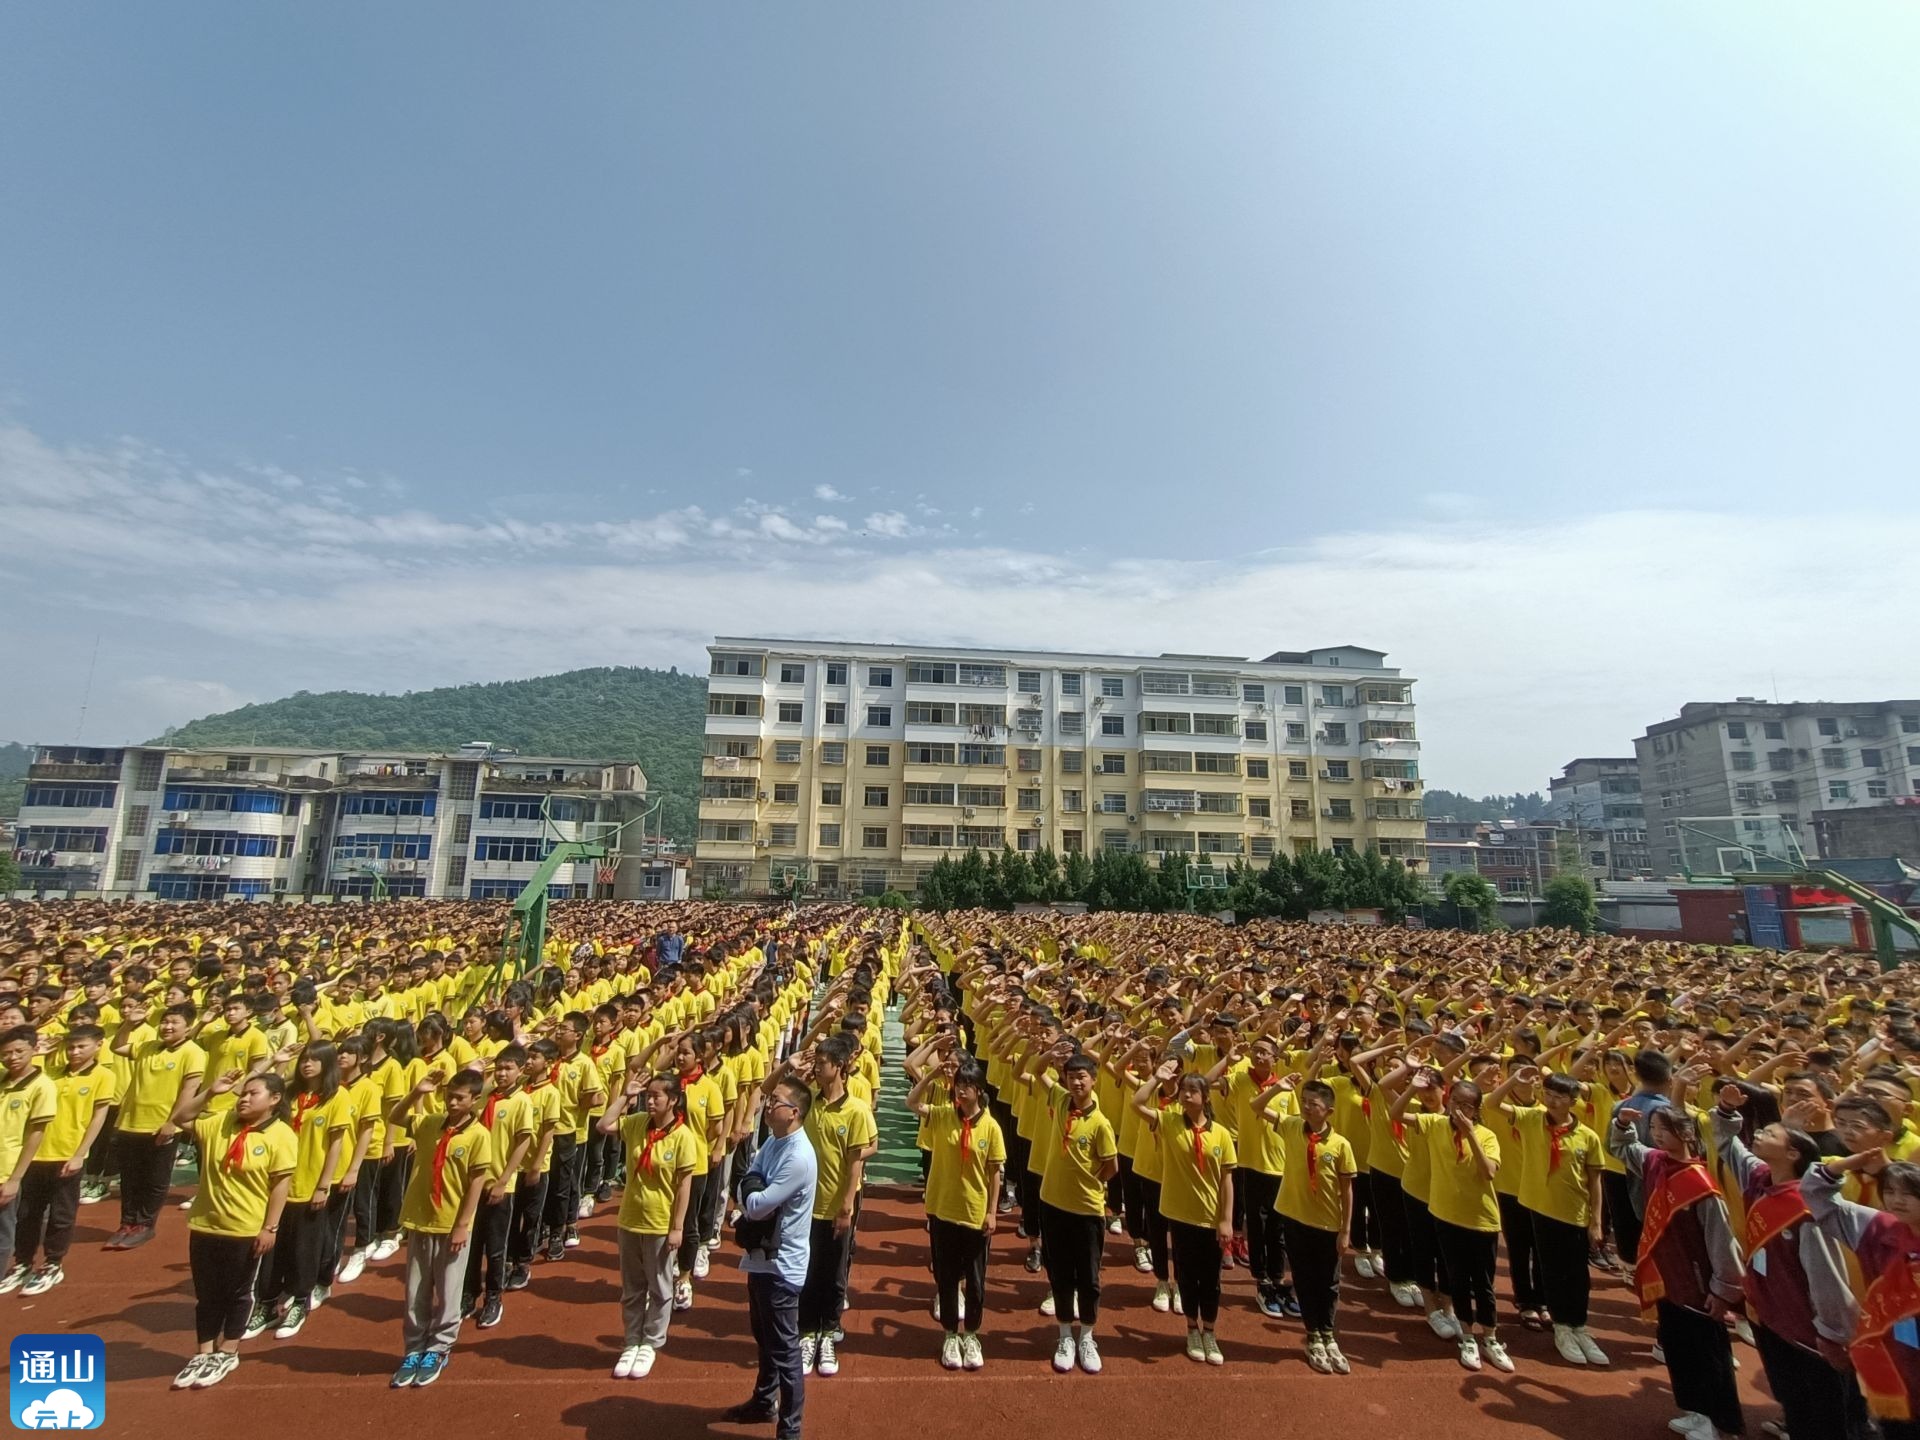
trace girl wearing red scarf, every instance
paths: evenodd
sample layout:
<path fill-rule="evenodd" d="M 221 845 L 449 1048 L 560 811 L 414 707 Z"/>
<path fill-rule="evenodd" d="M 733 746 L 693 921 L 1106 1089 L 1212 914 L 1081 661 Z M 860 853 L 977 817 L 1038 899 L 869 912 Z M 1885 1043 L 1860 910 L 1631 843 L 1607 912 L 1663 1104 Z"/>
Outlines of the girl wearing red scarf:
<path fill-rule="evenodd" d="M 614 1379 L 642 1379 L 650 1373 L 667 1338 L 674 1300 L 674 1258 L 689 1224 L 697 1222 L 691 1203 L 698 1139 L 688 1127 L 684 1093 L 677 1076 L 645 1073 L 635 1065 L 596 1126 L 602 1135 L 622 1137 L 628 1166 L 617 1229 L 621 1273 L 624 1344 L 613 1368 Z"/>
<path fill-rule="evenodd" d="M 1703 1162 L 1698 1133 L 1691 1116 L 1668 1107 L 1653 1108 L 1648 1117 L 1650 1146 L 1636 1140 L 1637 1109 L 1627 1105 L 1619 1110 L 1607 1136 L 1608 1147 L 1641 1182 L 1645 1196 L 1634 1281 L 1644 1312 L 1657 1314 L 1659 1344 L 1682 1415 L 1671 1425 L 1681 1433 L 1699 1440 L 1744 1433 L 1744 1418 L 1736 1387 L 1731 1345 L 1725 1319 L 1743 1298 L 1743 1268 L 1732 1236 L 1724 1203 Z"/>
<path fill-rule="evenodd" d="M 1225 1363 L 1214 1332 L 1221 1291 L 1220 1275 L 1223 1247 L 1230 1242 L 1234 1169 L 1238 1153 L 1231 1135 L 1213 1120 L 1206 1078 L 1200 1074 L 1179 1075 L 1181 1060 L 1167 1059 L 1135 1092 L 1133 1103 L 1144 1124 L 1157 1135 L 1161 1149 L 1161 1209 L 1171 1231 L 1175 1276 L 1188 1324 L 1186 1352 L 1191 1360 L 1217 1365 Z M 1160 1087 L 1178 1081 L 1177 1104 L 1158 1105 Z"/>
<path fill-rule="evenodd" d="M 1858 1384 L 1885 1440 L 1920 1440 L 1920 1165 L 1888 1161 L 1885 1150 L 1875 1148 L 1813 1166 L 1802 1178 L 1801 1188 L 1813 1218 L 1826 1235 L 1853 1250 L 1859 1261 L 1867 1289 L 1849 1351 Z M 1882 1208 L 1877 1210 L 1845 1199 L 1840 1190 L 1847 1174 L 1857 1172 L 1876 1180 Z"/>
<path fill-rule="evenodd" d="M 296 1137 L 296 1167 L 272 1261 L 261 1266 L 256 1292 L 256 1306 L 248 1325 L 247 1338 L 262 1332 L 278 1315 L 277 1339 L 290 1339 L 301 1331 L 320 1282 L 322 1256 L 328 1228 L 331 1188 L 352 1135 L 352 1111 L 340 1086 L 337 1050 L 330 1042 L 314 1042 L 305 1047 L 295 1064 L 295 1081 L 288 1095 L 288 1119 Z"/>
<path fill-rule="evenodd" d="M 985 1106 L 986 1074 L 977 1061 L 956 1055 L 949 1037 L 947 1051 L 938 1066 L 921 1074 L 907 1097 L 907 1106 L 918 1116 L 929 1155 L 929 1177 L 924 1192 L 938 1308 L 943 1337 L 940 1358 L 944 1368 L 978 1370 L 985 1364 L 978 1331 L 984 1315 L 984 1292 L 988 1246 L 995 1229 L 1007 1150 L 1000 1124 Z M 944 1082 L 950 1099 L 937 1099 L 937 1086 Z"/>

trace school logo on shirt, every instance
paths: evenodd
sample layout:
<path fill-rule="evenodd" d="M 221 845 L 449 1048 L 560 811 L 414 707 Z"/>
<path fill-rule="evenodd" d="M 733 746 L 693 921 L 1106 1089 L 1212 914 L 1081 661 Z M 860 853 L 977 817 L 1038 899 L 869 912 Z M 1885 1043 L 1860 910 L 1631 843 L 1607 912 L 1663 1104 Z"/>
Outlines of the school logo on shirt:
<path fill-rule="evenodd" d="M 10 1416 L 16 1428 L 27 1430 L 95 1429 L 103 1425 L 105 1412 L 105 1354 L 103 1338 L 90 1334 L 20 1334 L 11 1341 L 9 1363 Z"/>

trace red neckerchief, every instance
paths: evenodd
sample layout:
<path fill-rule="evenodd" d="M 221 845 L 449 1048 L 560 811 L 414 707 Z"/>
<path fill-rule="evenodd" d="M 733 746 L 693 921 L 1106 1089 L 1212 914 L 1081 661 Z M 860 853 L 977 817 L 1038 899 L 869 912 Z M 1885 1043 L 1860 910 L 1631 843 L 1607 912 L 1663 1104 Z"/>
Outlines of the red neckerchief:
<path fill-rule="evenodd" d="M 1196 1170 L 1203 1169 L 1205 1162 L 1205 1141 L 1208 1131 L 1200 1127 L 1189 1124 L 1193 1142 L 1193 1158 Z"/>
<path fill-rule="evenodd" d="M 230 1143 L 225 1156 L 225 1165 L 229 1170 L 236 1171 L 240 1169 L 244 1160 L 246 1142 L 253 1129 L 249 1126 L 241 1126 Z"/>
<path fill-rule="evenodd" d="M 700 1064 L 696 1064 L 680 1075 L 683 1090 L 702 1079 L 705 1073 L 704 1066 Z"/>
<path fill-rule="evenodd" d="M 436 1144 L 432 1162 L 430 1197 L 436 1207 L 442 1203 L 444 1191 L 444 1170 L 450 1142 L 467 1127 L 470 1120 L 457 1128 L 444 1127 Z"/>
<path fill-rule="evenodd" d="M 956 1110 L 959 1126 L 960 1156 L 963 1163 L 969 1163 L 971 1158 L 971 1137 L 978 1118 L 977 1110 L 973 1115 L 962 1115 Z"/>
<path fill-rule="evenodd" d="M 304 1092 L 296 1096 L 290 1117 L 290 1124 L 296 1134 L 301 1133 L 307 1113 L 319 1104 L 319 1097 L 311 1092 Z"/>
<path fill-rule="evenodd" d="M 502 1097 L 497 1093 L 489 1095 L 484 1109 L 481 1124 L 490 1131 L 494 1123 L 498 1105 Z"/>
<path fill-rule="evenodd" d="M 1562 1160 L 1562 1138 L 1571 1133 L 1576 1127 L 1578 1121 L 1570 1120 L 1564 1126 L 1556 1127 L 1550 1124 L 1547 1127 L 1550 1144 L 1549 1161 L 1549 1173 L 1557 1171 Z"/>
<path fill-rule="evenodd" d="M 645 1143 L 638 1160 L 639 1167 L 650 1175 L 654 1169 L 653 1152 L 658 1142 L 670 1134 L 677 1124 L 678 1120 L 671 1120 L 667 1126 L 660 1129 L 648 1128 Z"/>
<path fill-rule="evenodd" d="M 1307 1185 L 1310 1192 L 1318 1192 L 1320 1181 L 1318 1166 L 1319 1149 L 1322 1137 L 1311 1129 L 1304 1129 L 1307 1173 Z"/>
<path fill-rule="evenodd" d="M 611 1040 L 591 1047 L 591 1055 L 596 1061 L 610 1049 L 612 1043 Z"/>
<path fill-rule="evenodd" d="M 530 1093 L 548 1087 L 554 1083 L 552 1074 L 550 1073 L 544 1077 L 539 1081 L 530 1083 L 527 1088 Z"/>
<path fill-rule="evenodd" d="M 1457 1127 L 1453 1127 L 1453 1138 L 1456 1150 L 1456 1156 L 1457 1162 L 1465 1162 L 1467 1150 L 1465 1138 Z"/>
<path fill-rule="evenodd" d="M 1061 1150 L 1063 1154 L 1068 1153 L 1071 1144 L 1073 1126 L 1076 1120 L 1084 1119 L 1097 1108 L 1096 1103 L 1090 1101 L 1085 1110 L 1075 1110 L 1069 1102 L 1064 1119 Z"/>

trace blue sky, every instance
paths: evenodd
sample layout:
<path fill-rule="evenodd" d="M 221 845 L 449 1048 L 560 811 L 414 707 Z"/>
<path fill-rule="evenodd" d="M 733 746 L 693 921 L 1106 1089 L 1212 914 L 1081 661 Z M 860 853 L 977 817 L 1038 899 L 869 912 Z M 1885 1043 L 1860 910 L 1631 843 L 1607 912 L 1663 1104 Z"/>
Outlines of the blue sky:
<path fill-rule="evenodd" d="M 714 632 L 1250 654 L 1344 640 L 1377 646 L 1420 680 L 1428 778 L 1469 788 L 1533 788 L 1572 754 L 1611 753 L 1688 698 L 1911 696 L 1920 374 L 1920 14 L 1910 6 L 1369 6 L 462 5 L 327 8 L 232 5 L 11 7 L 0 25 L 0 577 L 14 603 L 0 645 L 0 738 L 71 740 L 95 638 L 100 639 L 87 739 L 134 740 L 208 709 L 308 688 L 409 688 L 607 663 L 699 664 Z"/>

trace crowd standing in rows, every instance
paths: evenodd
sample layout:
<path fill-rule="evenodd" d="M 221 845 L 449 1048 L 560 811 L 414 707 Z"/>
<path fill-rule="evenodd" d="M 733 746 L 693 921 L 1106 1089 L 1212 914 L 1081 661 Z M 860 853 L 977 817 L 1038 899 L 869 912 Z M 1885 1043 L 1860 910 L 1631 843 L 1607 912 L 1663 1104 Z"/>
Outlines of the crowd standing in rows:
<path fill-rule="evenodd" d="M 616 1199 L 624 1336 L 612 1375 L 645 1378 L 736 1219 L 760 1364 L 752 1397 L 729 1415 L 799 1434 L 806 1376 L 839 1373 L 864 1179 L 886 1086 L 918 1117 L 939 1365 L 984 1369 L 990 1242 L 1005 1216 L 1020 1232 L 1027 1271 L 1046 1272 L 1056 1371 L 1100 1373 L 1101 1270 L 1113 1248 L 1153 1279 L 1152 1301 L 1198 1366 L 1226 1365 L 1216 1320 L 1241 1294 L 1324 1375 L 1351 1373 L 1339 1319 L 1356 1283 L 1475 1370 L 1513 1371 L 1512 1326 L 1540 1332 L 1555 1363 L 1608 1366 L 1587 1321 L 1595 1275 L 1633 1286 L 1669 1372 L 1683 1435 L 1743 1434 L 1733 1340 L 1752 1341 L 1793 1440 L 1920 1437 L 1920 1190 L 1914 973 L 1881 974 L 1861 957 L 1721 950 L 1544 932 L 1492 935 L 1214 922 L 1184 916 L 898 915 L 846 907 L 560 905 L 539 968 L 500 986 L 498 906 L 417 902 L 348 910 L 13 905 L 0 932 L 0 1290 L 41 1294 L 63 1281 L 79 1205 L 119 1199 L 111 1251 L 146 1245 L 164 1220 L 178 1147 L 191 1144 L 199 1166 L 187 1220 L 198 1346 L 174 1384 L 202 1390 L 230 1376 L 248 1339 L 295 1336 L 334 1292 L 405 1251 L 406 1317 L 395 1388 L 431 1385 L 445 1372 L 464 1326 L 497 1326 L 509 1296 L 578 1244 L 578 1221 Z M 906 1032 L 905 1075 L 882 1077 L 881 1018 L 894 1006 Z"/>

